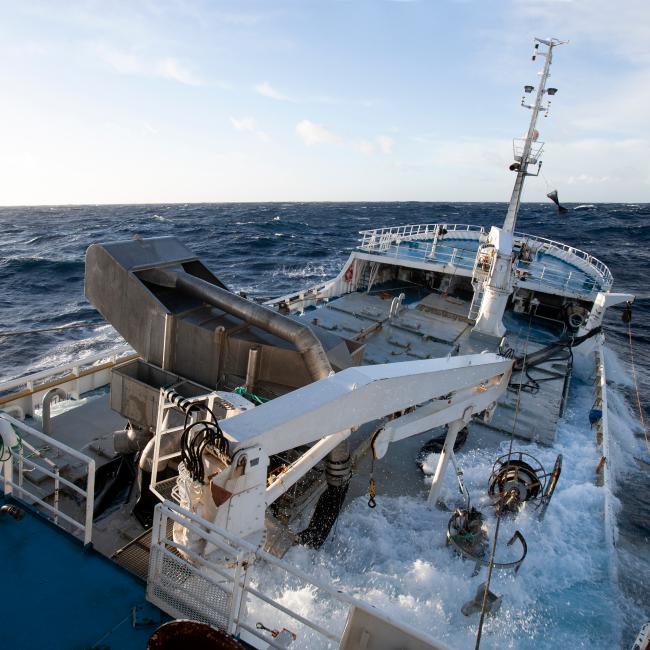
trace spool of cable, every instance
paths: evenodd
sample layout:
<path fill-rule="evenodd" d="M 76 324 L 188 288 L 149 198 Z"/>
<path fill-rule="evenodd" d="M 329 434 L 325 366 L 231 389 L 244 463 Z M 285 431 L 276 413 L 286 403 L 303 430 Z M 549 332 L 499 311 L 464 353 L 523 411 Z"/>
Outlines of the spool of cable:
<path fill-rule="evenodd" d="M 579 329 L 584 323 L 584 319 L 583 315 L 577 312 L 573 312 L 568 318 L 570 327 L 575 330 Z"/>

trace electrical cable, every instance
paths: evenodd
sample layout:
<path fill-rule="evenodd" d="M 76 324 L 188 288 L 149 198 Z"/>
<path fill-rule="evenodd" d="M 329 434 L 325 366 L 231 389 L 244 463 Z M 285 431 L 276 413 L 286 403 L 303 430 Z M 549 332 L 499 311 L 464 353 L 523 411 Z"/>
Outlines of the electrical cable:
<path fill-rule="evenodd" d="M 205 471 L 202 456 L 208 446 L 213 447 L 217 452 L 225 457 L 229 457 L 229 444 L 217 422 L 213 422 L 206 420 L 199 420 L 186 426 L 181 436 L 181 453 L 183 462 L 193 480 L 204 483 Z"/>
<path fill-rule="evenodd" d="M 192 479 L 203 484 L 205 477 L 205 471 L 202 456 L 207 447 L 211 446 L 221 455 L 228 459 L 230 453 L 229 444 L 220 427 L 215 413 L 206 405 L 192 403 L 187 406 L 187 402 L 178 401 L 176 405 L 185 413 L 184 429 L 181 435 L 180 443 L 182 460 Z M 213 420 L 198 420 L 194 422 L 189 422 L 193 413 L 200 413 L 204 411 L 211 416 Z"/>

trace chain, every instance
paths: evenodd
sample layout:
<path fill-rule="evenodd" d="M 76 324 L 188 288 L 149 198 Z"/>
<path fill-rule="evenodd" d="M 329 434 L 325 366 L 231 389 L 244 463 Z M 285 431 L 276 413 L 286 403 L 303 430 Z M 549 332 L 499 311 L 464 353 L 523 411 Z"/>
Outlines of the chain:
<path fill-rule="evenodd" d="M 376 507 L 375 495 L 376 497 L 376 488 L 374 478 L 374 471 L 375 455 L 374 450 L 371 446 L 371 455 L 372 453 L 371 463 L 369 483 L 369 496 L 368 505 L 371 509 Z"/>

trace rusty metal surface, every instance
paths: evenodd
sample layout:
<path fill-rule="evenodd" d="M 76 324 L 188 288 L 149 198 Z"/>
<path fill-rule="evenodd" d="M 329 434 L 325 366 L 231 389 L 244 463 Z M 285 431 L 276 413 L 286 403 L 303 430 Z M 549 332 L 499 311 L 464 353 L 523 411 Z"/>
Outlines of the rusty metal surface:
<path fill-rule="evenodd" d="M 146 650 L 214 650 L 218 649 L 227 650 L 243 650 L 244 646 L 229 635 L 204 623 L 188 620 L 176 620 L 165 624 L 158 628 L 151 637 Z"/>

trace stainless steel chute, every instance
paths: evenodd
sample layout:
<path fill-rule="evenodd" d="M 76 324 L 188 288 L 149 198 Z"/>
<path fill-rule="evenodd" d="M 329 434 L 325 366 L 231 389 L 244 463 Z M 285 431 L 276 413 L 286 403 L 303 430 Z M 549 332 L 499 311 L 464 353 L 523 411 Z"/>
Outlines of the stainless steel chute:
<path fill-rule="evenodd" d="M 309 326 L 230 291 L 207 267 L 203 261 L 174 237 L 162 237 L 93 245 L 87 250 L 85 288 L 87 298 L 141 356 L 147 363 L 208 387 L 234 387 L 244 383 L 251 349 L 257 349 L 256 382 L 272 396 L 283 394 L 360 362 L 362 344 L 342 338 L 316 326 Z"/>

